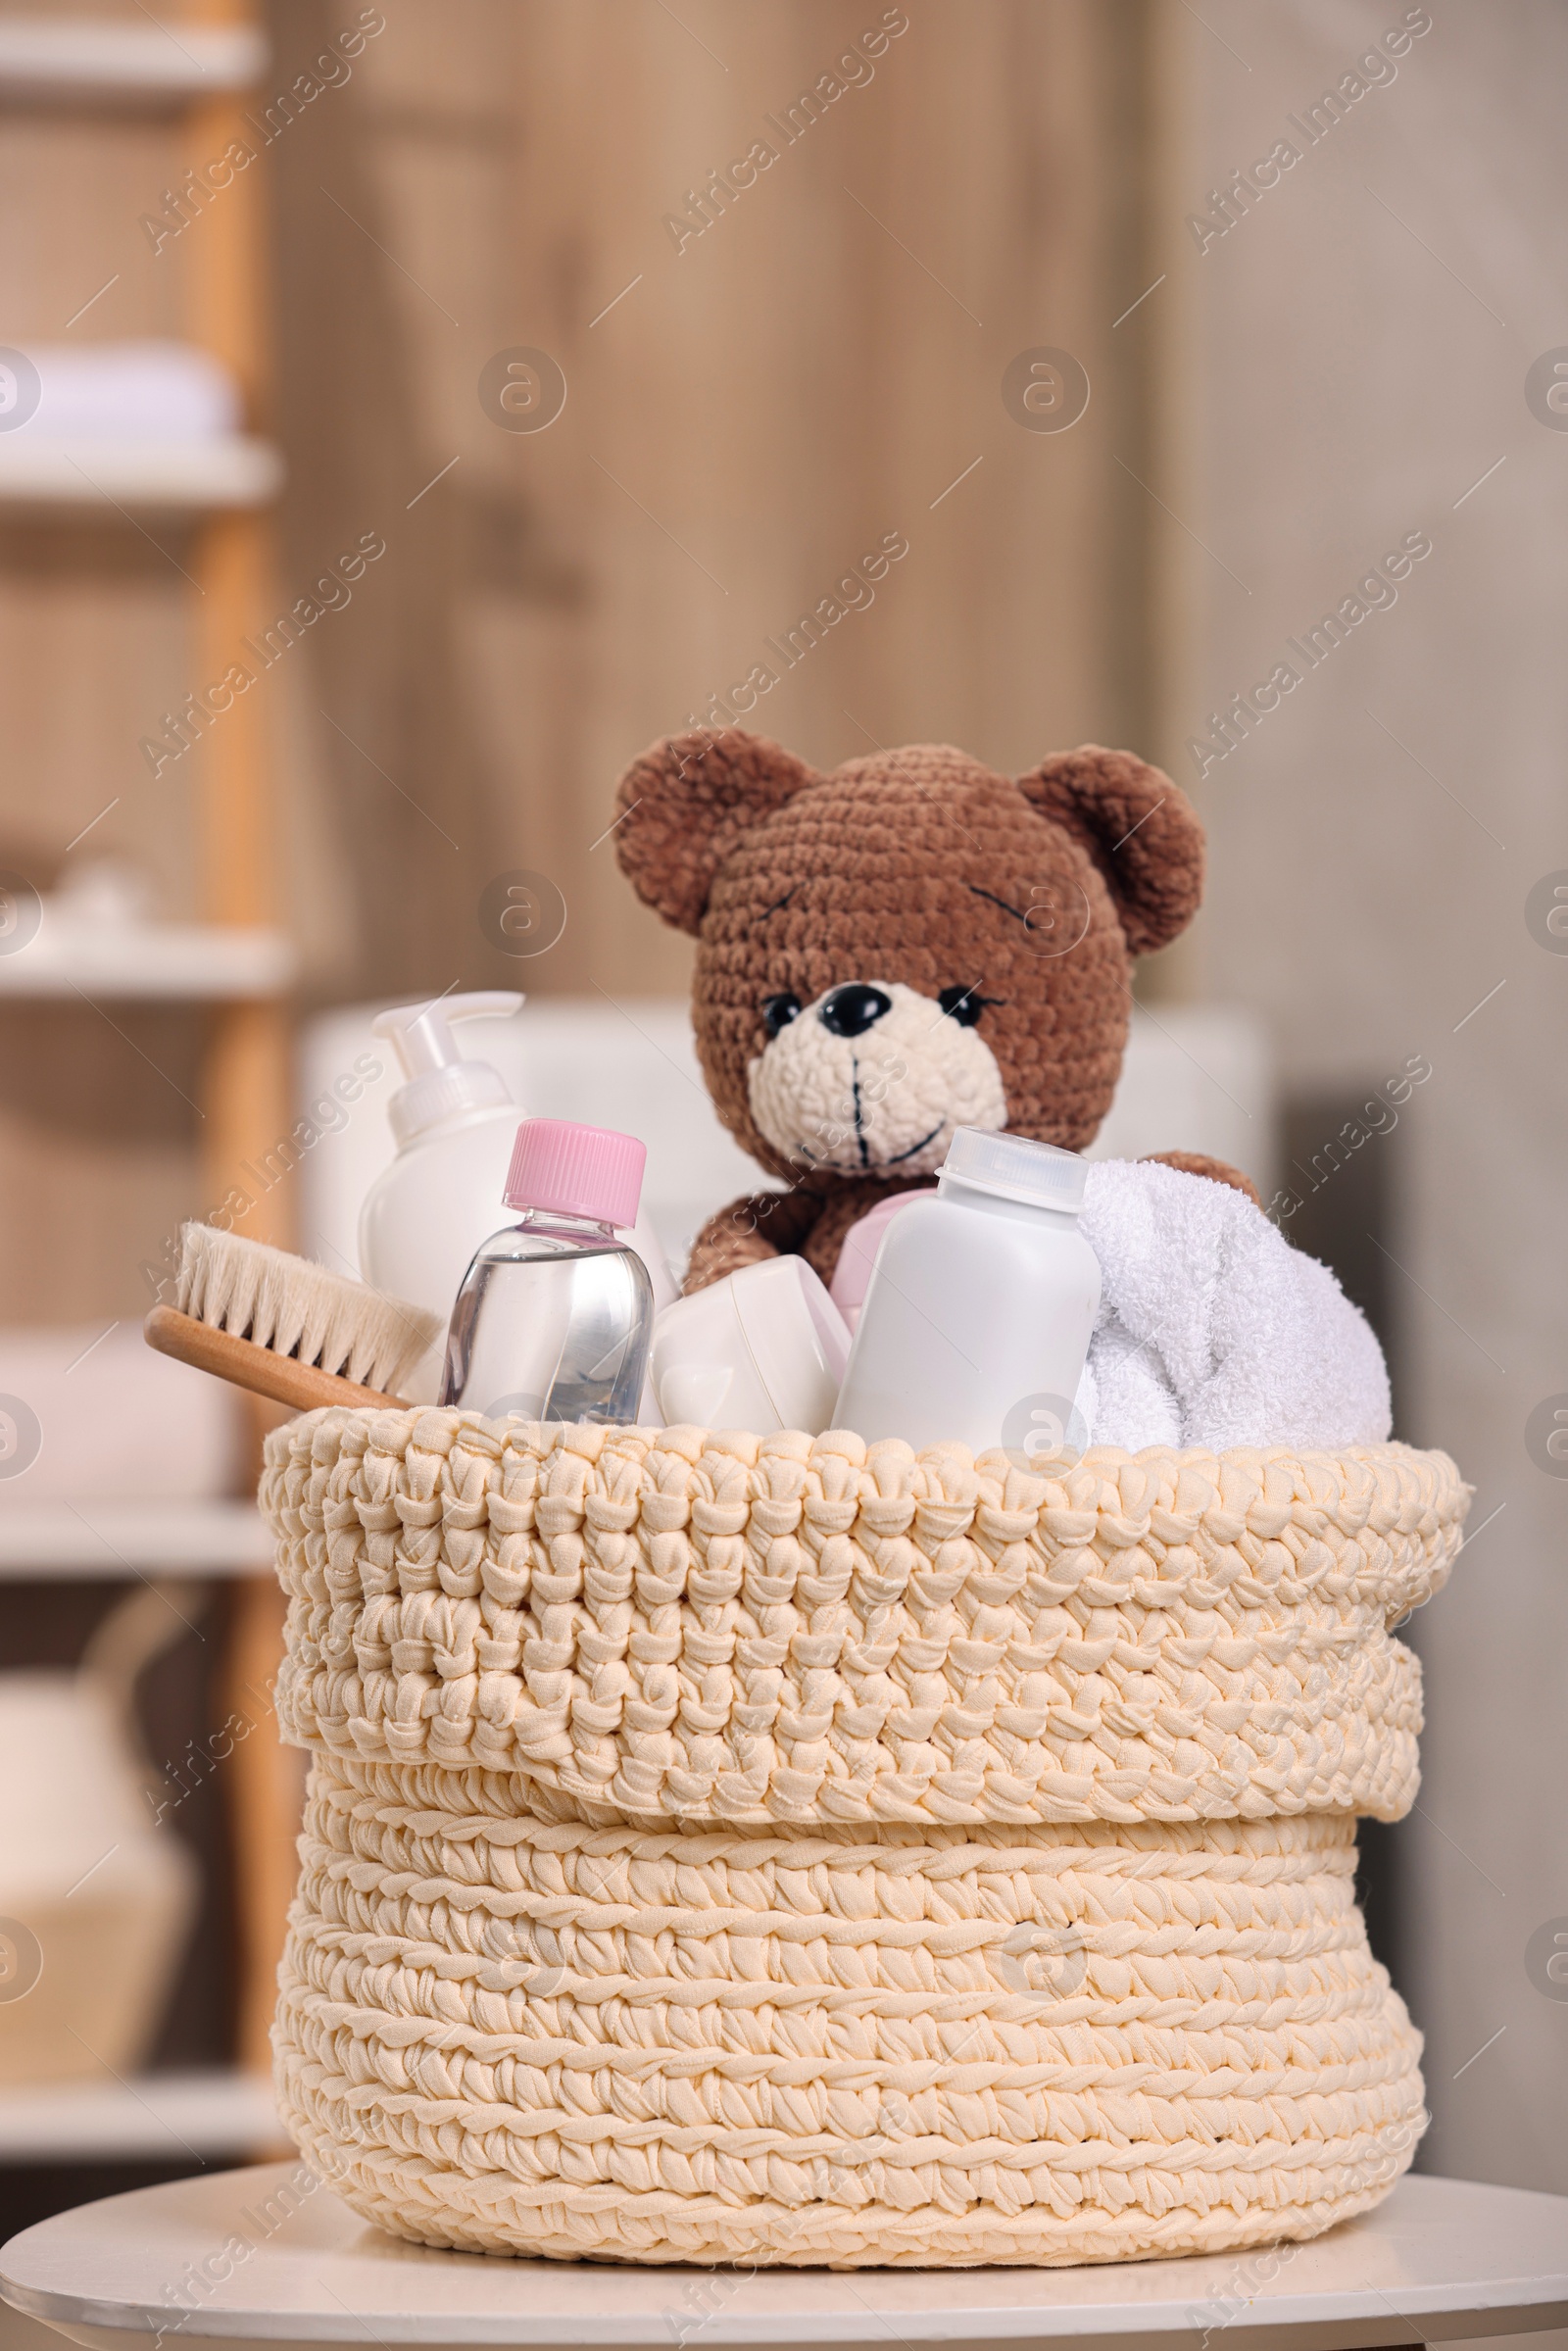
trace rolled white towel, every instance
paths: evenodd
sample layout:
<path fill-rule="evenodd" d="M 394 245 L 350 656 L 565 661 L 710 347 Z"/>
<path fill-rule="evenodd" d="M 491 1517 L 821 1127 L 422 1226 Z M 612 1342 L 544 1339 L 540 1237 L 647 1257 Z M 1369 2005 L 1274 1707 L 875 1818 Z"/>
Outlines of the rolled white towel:
<path fill-rule="evenodd" d="M 1091 1442 L 1136 1449 L 1146 1445 L 1338 1447 L 1387 1442 L 1391 1431 L 1390 1391 L 1381 1347 L 1329 1269 L 1292 1247 L 1250 1199 L 1230 1186 L 1150 1161 L 1102 1161 L 1089 1167 L 1081 1226 L 1102 1266 L 1102 1301 L 1078 1402 Z"/>

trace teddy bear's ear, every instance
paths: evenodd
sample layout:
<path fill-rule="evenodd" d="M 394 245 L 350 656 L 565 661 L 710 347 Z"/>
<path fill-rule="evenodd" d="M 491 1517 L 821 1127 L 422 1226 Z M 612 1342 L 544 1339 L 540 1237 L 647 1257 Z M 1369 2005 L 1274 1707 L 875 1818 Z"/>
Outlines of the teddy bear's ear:
<path fill-rule="evenodd" d="M 817 776 L 813 769 L 775 743 L 738 728 L 701 728 L 657 742 L 627 768 L 616 788 L 617 818 L 613 832 L 619 863 L 640 897 L 668 922 L 694 935 L 699 932 L 713 877 L 738 838 Z"/>
<path fill-rule="evenodd" d="M 1140 955 L 1165 946 L 1186 928 L 1201 901 L 1205 840 L 1197 813 L 1180 788 L 1161 771 L 1129 753 L 1087 745 L 1052 756 L 1018 781 L 1018 787 L 1036 808 L 1063 826 L 1091 856 L 1110 891 L 1131 953 Z"/>

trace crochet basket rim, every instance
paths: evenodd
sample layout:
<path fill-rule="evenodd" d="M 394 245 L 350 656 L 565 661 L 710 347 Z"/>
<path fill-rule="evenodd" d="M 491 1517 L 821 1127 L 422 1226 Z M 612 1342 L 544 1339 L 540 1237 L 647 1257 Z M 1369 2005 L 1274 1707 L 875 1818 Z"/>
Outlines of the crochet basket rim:
<path fill-rule="evenodd" d="M 1080 1454 L 1024 1464 L 1016 1451 L 998 1447 L 976 1456 L 959 1441 L 916 1449 L 897 1438 L 870 1444 L 849 1431 L 756 1433 L 687 1424 L 659 1427 L 494 1420 L 467 1408 L 414 1404 L 380 1407 L 322 1406 L 295 1417 L 267 1436 L 258 1503 L 279 1551 L 291 1533 L 277 1495 L 289 1468 L 307 1448 L 314 1468 L 371 1450 L 450 1458 L 452 1452 L 595 1471 L 608 1462 L 636 1472 L 636 1507 L 669 1496 L 669 1484 L 650 1462 L 723 1475 L 738 1501 L 745 1474 L 781 1476 L 787 1493 L 792 1470 L 831 1471 L 839 1508 L 854 1498 L 863 1510 L 909 1504 L 1035 1516 L 1056 1533 L 1087 1512 L 1120 1521 L 1119 1541 L 1137 1541 L 1137 1517 L 1152 1497 L 1126 1491 L 1127 1472 L 1152 1481 L 1169 1464 L 1183 1485 L 1217 1478 L 1222 1518 L 1240 1513 L 1247 1532 L 1268 1539 L 1293 1520 L 1314 1534 L 1348 1536 L 1364 1529 L 1407 1539 L 1450 1528 L 1457 1541 L 1474 1493 L 1447 1452 L 1395 1442 L 1354 1446 L 1090 1447 Z M 1452 1553 L 1435 1576 L 1358 1577 L 1363 1597 L 1382 1584 L 1391 1627 L 1424 1604 L 1446 1581 Z M 1093 1499 L 1082 1488 L 1085 1477 L 1102 1481 Z M 615 1497 L 622 1506 L 633 1497 L 623 1484 Z"/>
<path fill-rule="evenodd" d="M 1455 1490 L 1471 1494 L 1446 1448 L 1416 1446 L 1398 1439 L 1344 1445 L 1257 1445 L 1126 1447 L 1096 1444 L 1077 1453 L 1020 1459 L 1017 1449 L 998 1446 L 977 1454 L 959 1439 L 916 1448 L 897 1438 L 866 1442 L 850 1430 L 754 1432 L 695 1423 L 659 1425 L 534 1422 L 515 1416 L 494 1419 L 470 1408 L 390 1400 L 381 1405 L 324 1405 L 297 1413 L 266 1435 L 263 1461 L 269 1469 L 295 1452 L 308 1432 L 314 1453 L 318 1437 L 348 1432 L 368 1437 L 388 1424 L 414 1423 L 408 1434 L 431 1449 L 446 1450 L 461 1432 L 480 1439 L 480 1449 L 525 1449 L 540 1455 L 569 1451 L 591 1462 L 631 1443 L 694 1462 L 704 1457 L 730 1458 L 748 1467 L 762 1459 L 839 1458 L 849 1466 L 877 1468 L 944 1462 L 996 1478 L 1012 1472 L 1047 1484 L 1075 1469 L 1156 1463 L 1257 1465 L 1425 1462 L 1449 1473 Z"/>

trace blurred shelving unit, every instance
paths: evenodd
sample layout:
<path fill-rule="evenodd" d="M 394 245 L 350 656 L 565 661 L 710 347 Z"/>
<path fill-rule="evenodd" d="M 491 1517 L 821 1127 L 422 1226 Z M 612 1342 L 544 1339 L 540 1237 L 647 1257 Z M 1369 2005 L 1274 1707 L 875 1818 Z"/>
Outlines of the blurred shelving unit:
<path fill-rule="evenodd" d="M 241 511 L 268 507 L 281 486 L 283 465 L 276 450 L 265 440 L 239 435 L 196 444 L 121 444 L 99 439 L 39 439 L 21 434 L 0 441 L 0 505 L 47 513 L 59 510 L 73 516 L 105 504 L 131 512 L 202 514 L 220 510 Z"/>
<path fill-rule="evenodd" d="M 258 26 L 240 20 L 228 23 L 180 22 L 178 32 L 159 24 L 136 24 L 105 18 L 18 15 L 0 19 L 0 102 L 147 106 L 166 108 L 222 92 L 239 93 L 251 88 L 266 68 L 269 46 Z"/>
<path fill-rule="evenodd" d="M 236 1501 L 103 1502 L 91 1499 L 83 1505 L 52 1504 L 7 1509 L 0 1517 L 0 1582 L 96 1581 L 121 1577 L 188 1577 L 201 1580 L 262 1576 L 270 1564 L 270 1548 L 261 1515 L 252 1504 Z"/>
<path fill-rule="evenodd" d="M 0 2089 L 0 2182 L 4 2167 L 44 2164 L 166 2161 L 189 2154 L 200 2160 L 256 2161 L 288 2151 L 288 2142 L 278 2123 L 270 2084 L 259 2077 L 235 2072 L 212 2071 L 145 2076 L 134 2082 L 108 2080 Z"/>
<path fill-rule="evenodd" d="M 150 924 L 112 929 L 60 931 L 45 923 L 35 940 L 0 962 L 0 999 L 59 1000 L 83 995 L 145 1003 L 177 1002 L 214 1004 L 264 1000 L 285 994 L 296 968 L 293 945 L 282 932 L 254 926 Z"/>
<path fill-rule="evenodd" d="M 271 772 L 263 694 L 243 698 L 196 748 L 194 779 L 200 899 L 195 922 L 98 925 L 52 920 L 48 898 L 37 937 L 0 961 L 0 1001 L 184 1003 L 202 1011 L 205 1041 L 201 1084 L 201 1197 L 223 1200 L 243 1162 L 263 1154 L 290 1130 L 290 946 L 276 919 Z M 191 674 L 220 677 L 243 640 L 268 624 L 275 566 L 270 510 L 284 479 L 281 456 L 266 435 L 270 404 L 262 172 L 249 172 L 226 188 L 181 250 L 187 342 L 221 367 L 240 396 L 239 429 L 185 439 L 9 433 L 0 437 L 0 521 L 140 528 L 139 517 L 170 516 L 184 535 L 179 567 L 190 577 Z M 259 2156 L 280 2145 L 265 2072 L 277 1951 L 292 1874 L 298 1789 L 275 1739 L 249 1739 L 225 1766 L 234 1846 L 241 1977 L 239 2044 L 235 2071 L 0 2089 L 0 2166 Z M 165 115 L 193 171 L 242 134 L 244 98 L 267 72 L 270 45 L 249 0 L 189 0 L 142 21 L 54 15 L 0 17 L 0 112 Z M 229 1585 L 227 1682 L 261 1686 L 280 1654 L 281 1608 L 259 1515 L 248 1502 L 116 1503 L 97 1499 L 82 1505 L 15 1506 L 0 1514 L 0 1585 L 123 1578 L 223 1580 Z M 243 1222 L 251 1237 L 287 1244 L 286 1208 L 270 1193 Z"/>

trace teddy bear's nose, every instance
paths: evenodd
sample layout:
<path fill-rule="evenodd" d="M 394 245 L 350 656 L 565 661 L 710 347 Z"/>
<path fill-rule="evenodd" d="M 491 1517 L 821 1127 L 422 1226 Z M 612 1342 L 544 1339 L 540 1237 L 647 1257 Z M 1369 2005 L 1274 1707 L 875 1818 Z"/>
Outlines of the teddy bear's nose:
<path fill-rule="evenodd" d="M 821 1022 L 832 1034 L 848 1039 L 859 1037 L 892 1008 L 890 997 L 881 989 L 865 983 L 848 983 L 831 990 L 820 1004 L 818 1015 Z"/>

